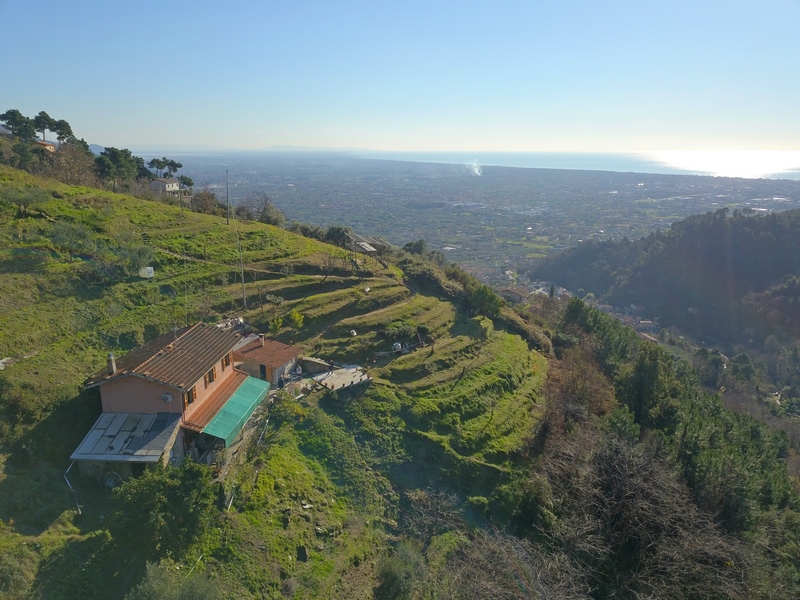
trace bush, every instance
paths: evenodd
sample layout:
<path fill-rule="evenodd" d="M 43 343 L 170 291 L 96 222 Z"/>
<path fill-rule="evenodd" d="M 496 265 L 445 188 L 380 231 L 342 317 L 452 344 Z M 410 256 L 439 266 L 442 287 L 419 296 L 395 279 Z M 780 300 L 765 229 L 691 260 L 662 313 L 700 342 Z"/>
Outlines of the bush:
<path fill-rule="evenodd" d="M 116 509 L 108 519 L 108 529 L 117 543 L 123 545 L 133 545 L 151 558 L 169 555 L 180 557 L 185 554 L 194 541 L 201 537 L 212 521 L 215 511 L 216 490 L 208 467 L 187 460 L 178 468 L 164 467 L 160 465 L 147 469 L 141 477 L 129 480 L 113 491 L 113 497 L 116 503 Z"/>

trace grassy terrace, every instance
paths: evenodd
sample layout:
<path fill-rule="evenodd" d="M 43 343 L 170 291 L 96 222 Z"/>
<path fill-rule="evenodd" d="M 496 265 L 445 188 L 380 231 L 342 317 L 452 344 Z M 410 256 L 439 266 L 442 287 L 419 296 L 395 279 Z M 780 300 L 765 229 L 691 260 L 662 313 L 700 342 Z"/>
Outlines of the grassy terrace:
<path fill-rule="evenodd" d="M 104 366 L 106 352 L 122 353 L 183 323 L 240 315 L 263 332 L 275 317 L 285 318 L 278 339 L 294 342 L 308 354 L 369 366 L 375 383 L 368 389 L 307 397 L 296 422 L 268 430 L 264 444 L 249 451 L 224 482 L 226 497 L 234 499 L 186 562 L 205 556 L 198 568 L 221 580 L 233 597 L 354 597 L 372 594 L 378 561 L 392 536 L 403 490 L 446 486 L 463 497 L 483 496 L 515 472 L 515 457 L 540 412 L 538 392 L 547 363 L 516 335 L 495 328 L 491 320 L 465 315 L 462 307 L 405 287 L 401 270 L 362 260 L 355 264 L 339 249 L 266 225 L 248 223 L 226 226 L 222 219 L 111 193 L 62 185 L 0 166 L 0 190 L 34 184 L 55 195 L 23 217 L 9 203 L 0 203 L 0 355 L 16 360 L 0 373 L 0 595 L 9 590 L 49 597 L 113 598 L 136 582 L 144 570 L 144 555 L 118 556 L 102 522 L 113 506 L 109 493 L 90 482 L 76 481 L 83 514 L 79 516 L 63 478 L 70 454 L 100 411 L 96 393 L 78 393 L 85 378 Z M 105 259 L 126 244 L 149 246 L 156 275 L 151 281 L 115 270 L 114 276 L 100 276 Z M 88 232 L 81 249 L 68 249 L 55 232 L 66 223 Z M 389 351 L 394 340 L 417 344 L 417 330 L 427 345 L 409 353 L 376 359 L 376 353 Z M 243 250 L 247 310 L 243 310 L 236 230 Z M 305 316 L 302 328 L 291 329 L 285 317 L 293 308 Z M 411 328 L 399 337 L 388 332 L 399 322 Z"/>

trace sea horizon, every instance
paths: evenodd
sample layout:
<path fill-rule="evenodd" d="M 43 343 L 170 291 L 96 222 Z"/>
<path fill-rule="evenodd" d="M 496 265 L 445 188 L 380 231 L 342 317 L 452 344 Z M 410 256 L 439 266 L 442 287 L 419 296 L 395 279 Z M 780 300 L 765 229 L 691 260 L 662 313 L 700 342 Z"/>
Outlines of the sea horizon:
<path fill-rule="evenodd" d="M 462 164 L 471 168 L 478 175 L 483 167 L 495 166 L 519 168 L 536 168 L 686 175 L 698 175 L 728 177 L 800 180 L 800 151 L 655 151 L 633 152 L 418 152 L 365 151 L 351 154 L 360 158 L 444 164 Z"/>
<path fill-rule="evenodd" d="M 300 155 L 329 154 L 347 155 L 359 159 L 463 165 L 479 176 L 484 167 L 580 170 L 653 174 L 692 175 L 760 179 L 777 179 L 800 180 L 800 151 L 663 151 L 617 152 L 445 152 L 388 151 L 326 148 L 299 148 L 278 147 L 252 150 L 218 149 L 182 149 L 140 150 L 136 153 L 144 157 L 158 157 L 165 153 L 176 158 L 195 156 L 212 157 L 256 156 L 274 154 L 296 154 Z"/>

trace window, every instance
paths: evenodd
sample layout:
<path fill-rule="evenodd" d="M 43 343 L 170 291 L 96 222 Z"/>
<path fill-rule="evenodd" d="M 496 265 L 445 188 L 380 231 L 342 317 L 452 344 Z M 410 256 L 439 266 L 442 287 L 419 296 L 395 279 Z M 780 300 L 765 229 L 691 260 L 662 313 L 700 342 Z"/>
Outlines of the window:
<path fill-rule="evenodd" d="M 221 362 L 222 364 L 222 370 L 224 371 L 226 367 L 230 366 L 231 362 L 231 353 L 227 353 L 223 358 Z"/>
<path fill-rule="evenodd" d="M 189 391 L 184 393 L 183 398 L 184 404 L 184 408 L 185 408 L 196 400 L 196 388 L 194 385 Z"/>
<path fill-rule="evenodd" d="M 213 367 L 210 371 L 205 374 L 204 379 L 205 386 L 208 387 L 216 378 L 216 367 Z"/>

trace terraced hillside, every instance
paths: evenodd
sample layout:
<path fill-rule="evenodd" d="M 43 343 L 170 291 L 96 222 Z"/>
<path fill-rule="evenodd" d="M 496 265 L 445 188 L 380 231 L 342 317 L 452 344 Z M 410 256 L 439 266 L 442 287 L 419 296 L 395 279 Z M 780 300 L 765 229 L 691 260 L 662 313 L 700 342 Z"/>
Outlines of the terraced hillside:
<path fill-rule="evenodd" d="M 538 394 L 546 372 L 546 360 L 517 335 L 449 300 L 409 284 L 401 267 L 386 265 L 265 224 L 232 222 L 126 196 L 39 179 L 0 166 L 0 358 L 9 359 L 0 374 L 0 595 L 7 597 L 121 597 L 145 574 L 145 563 L 170 558 L 156 547 L 135 543 L 137 532 L 109 534 L 104 523 L 118 505 L 109 492 L 88 481 L 78 481 L 74 498 L 64 480 L 69 455 L 100 411 L 96 392 L 80 392 L 82 382 L 104 365 L 107 352 L 122 353 L 184 324 L 240 316 L 253 327 L 299 346 L 306 354 L 367 367 L 374 383 L 338 393 L 314 392 L 299 402 L 277 402 L 268 426 L 262 412 L 254 421 L 264 441 L 243 447 L 219 485 L 220 500 L 212 524 L 181 554 L 170 555 L 210 586 L 220 584 L 229 597 L 370 597 L 408 495 L 424 489 L 445 489 L 470 502 L 478 519 L 490 505 L 494 491 L 518 474 L 517 456 L 542 411 Z M 153 279 L 140 278 L 137 270 L 144 265 L 155 267 Z M 292 310 L 302 315 L 302 326 L 291 326 Z M 396 341 L 408 347 L 408 353 L 391 352 Z"/>

